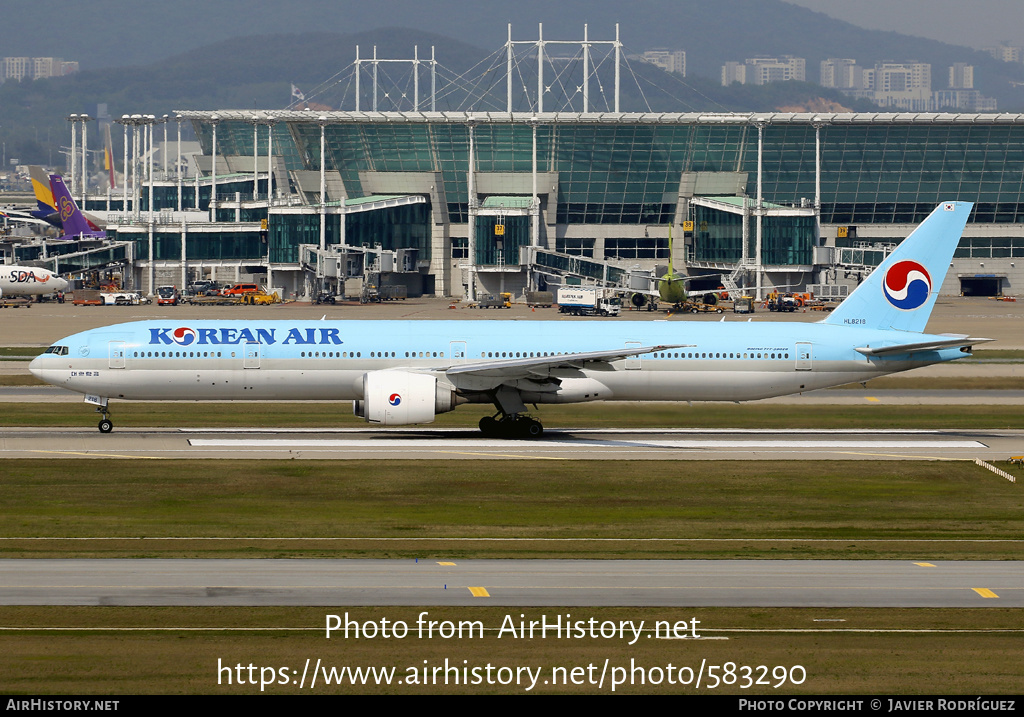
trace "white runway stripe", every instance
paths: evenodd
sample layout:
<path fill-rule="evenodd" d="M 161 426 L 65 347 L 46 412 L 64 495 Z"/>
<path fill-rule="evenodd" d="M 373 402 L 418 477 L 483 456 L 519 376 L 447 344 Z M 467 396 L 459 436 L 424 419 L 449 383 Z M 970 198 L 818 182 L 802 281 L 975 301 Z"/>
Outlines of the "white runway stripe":
<path fill-rule="evenodd" d="M 636 447 L 691 449 L 808 448 L 831 449 L 902 449 L 987 448 L 983 443 L 972 440 L 775 440 L 620 440 L 581 440 L 567 441 L 553 440 L 531 441 L 472 439 L 396 438 L 356 439 L 310 439 L 297 437 L 286 439 L 190 439 L 189 444 L 194 447 L 237 448 L 241 447 L 264 448 L 464 448 L 483 449 L 487 448 L 560 447 L 607 447 L 611 448 Z"/>

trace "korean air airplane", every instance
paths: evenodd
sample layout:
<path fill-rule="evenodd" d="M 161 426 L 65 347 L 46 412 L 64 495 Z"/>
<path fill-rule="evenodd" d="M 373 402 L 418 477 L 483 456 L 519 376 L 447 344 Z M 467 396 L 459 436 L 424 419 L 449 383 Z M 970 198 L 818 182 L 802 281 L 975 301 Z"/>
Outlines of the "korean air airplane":
<path fill-rule="evenodd" d="M 746 401 L 841 385 L 964 357 L 984 339 L 923 333 L 939 289 L 973 205 L 949 201 L 939 206 L 832 314 L 819 323 L 696 322 L 442 321 L 147 321 L 121 324 L 79 333 L 60 340 L 30 364 L 30 371 L 45 382 L 79 392 L 102 413 L 99 430 L 111 431 L 108 400 L 352 400 L 355 414 L 379 425 L 421 424 L 464 403 L 492 404 L 497 411 L 479 422 L 485 436 L 540 437 L 543 425 L 526 414 L 528 405 L 601 401 Z"/>
<path fill-rule="evenodd" d="M 60 291 L 65 291 L 68 287 L 67 281 L 47 270 L 36 267 L 5 265 L 0 265 L 0 297 L 24 296 L 48 294 Z"/>

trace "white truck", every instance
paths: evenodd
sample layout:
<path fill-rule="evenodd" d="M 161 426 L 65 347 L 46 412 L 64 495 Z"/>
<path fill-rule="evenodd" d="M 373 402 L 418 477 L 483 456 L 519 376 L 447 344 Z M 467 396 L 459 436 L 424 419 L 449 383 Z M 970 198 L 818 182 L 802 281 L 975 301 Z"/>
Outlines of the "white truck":
<path fill-rule="evenodd" d="M 557 293 L 557 301 L 560 313 L 566 313 L 579 316 L 619 316 L 621 308 L 621 301 L 608 289 L 596 287 L 560 287 Z"/>

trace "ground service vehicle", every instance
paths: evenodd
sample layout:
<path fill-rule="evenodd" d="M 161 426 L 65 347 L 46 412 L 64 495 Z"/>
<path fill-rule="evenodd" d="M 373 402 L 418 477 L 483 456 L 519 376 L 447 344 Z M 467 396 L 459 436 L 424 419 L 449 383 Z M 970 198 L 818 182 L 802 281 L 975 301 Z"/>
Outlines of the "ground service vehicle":
<path fill-rule="evenodd" d="M 259 292 L 259 286 L 254 283 L 239 283 L 230 287 L 223 289 L 221 293 L 224 296 L 236 296 Z"/>
<path fill-rule="evenodd" d="M 175 286 L 162 286 L 157 288 L 156 292 L 158 305 L 170 305 L 174 306 L 178 305 L 180 297 L 178 292 Z"/>
<path fill-rule="evenodd" d="M 734 301 L 733 309 L 734 313 L 746 314 L 755 312 L 754 298 L 750 296 L 742 296 Z"/>
<path fill-rule="evenodd" d="M 695 314 L 700 313 L 723 313 L 722 307 L 717 305 L 698 301 L 686 301 L 682 306 L 683 311 Z"/>
<path fill-rule="evenodd" d="M 618 316 L 621 310 L 621 302 L 619 298 L 614 296 L 611 290 L 597 287 L 560 287 L 557 293 L 557 301 L 560 313 L 566 313 L 578 316 Z"/>
<path fill-rule="evenodd" d="M 484 295 L 478 302 L 477 307 L 481 309 L 496 308 L 511 308 L 511 293 L 503 293 L 496 295 Z"/>
<path fill-rule="evenodd" d="M 772 292 L 768 297 L 766 304 L 770 312 L 795 312 L 799 306 L 798 300 L 794 297 L 790 295 L 780 294 L 777 292 Z"/>

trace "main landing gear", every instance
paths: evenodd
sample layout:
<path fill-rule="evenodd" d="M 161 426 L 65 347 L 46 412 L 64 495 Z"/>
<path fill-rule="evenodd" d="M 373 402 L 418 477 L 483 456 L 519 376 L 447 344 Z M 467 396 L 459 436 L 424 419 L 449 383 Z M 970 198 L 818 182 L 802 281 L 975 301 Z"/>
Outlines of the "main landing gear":
<path fill-rule="evenodd" d="M 96 411 L 102 414 L 102 417 L 98 424 L 98 428 L 101 433 L 110 433 L 113 428 L 113 424 L 109 417 L 109 414 L 105 406 L 97 406 Z"/>
<path fill-rule="evenodd" d="M 533 439 L 540 438 L 543 433 L 543 425 L 538 421 L 525 415 L 515 414 L 507 414 L 503 415 L 499 413 L 494 416 L 484 416 L 479 423 L 479 427 L 484 436 L 492 438 L 523 439 Z"/>

